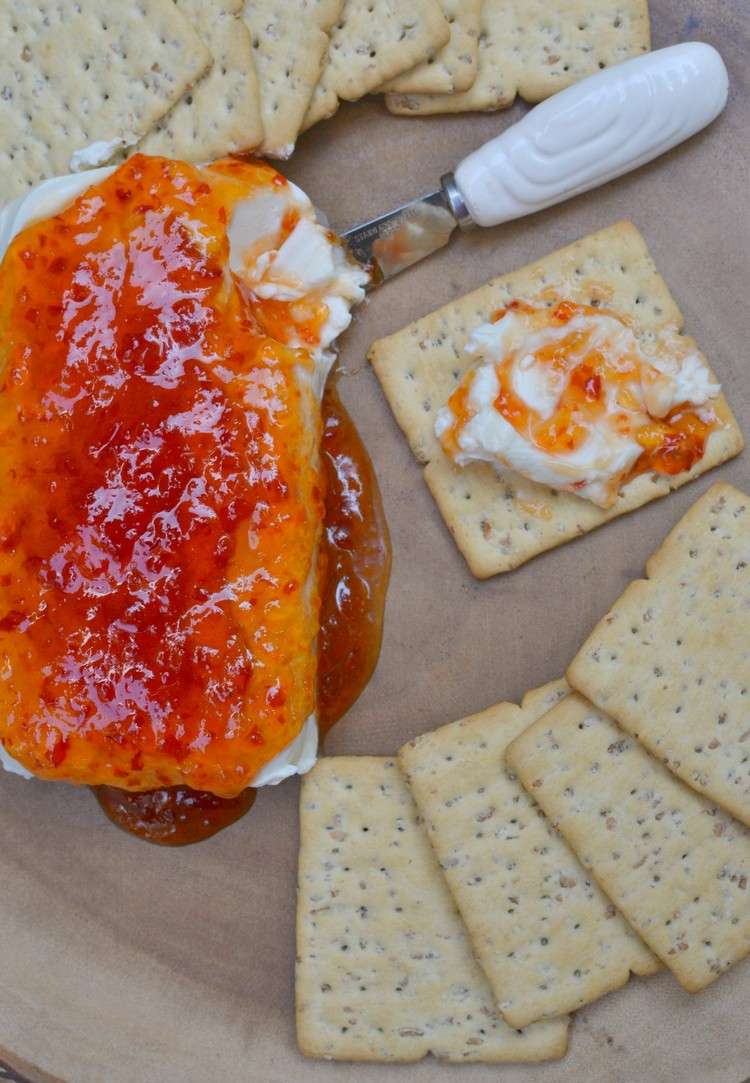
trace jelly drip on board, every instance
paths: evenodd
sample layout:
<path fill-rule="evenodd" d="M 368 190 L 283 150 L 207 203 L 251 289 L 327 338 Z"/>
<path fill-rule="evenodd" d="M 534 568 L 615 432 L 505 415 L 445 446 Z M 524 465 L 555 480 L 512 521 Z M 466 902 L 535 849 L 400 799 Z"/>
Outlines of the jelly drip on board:
<path fill-rule="evenodd" d="M 320 732 L 324 735 L 351 707 L 365 688 L 375 668 L 380 652 L 385 601 L 391 566 L 390 540 L 377 481 L 371 461 L 352 420 L 340 401 L 334 385 L 329 384 L 323 400 L 323 429 L 322 452 L 326 492 L 323 548 L 324 564 L 318 671 L 318 711 Z"/>
<path fill-rule="evenodd" d="M 205 840 L 236 821 L 248 812 L 254 803 L 257 791 L 249 787 L 234 798 L 225 798 L 203 791 L 196 791 L 186 787 L 174 787 L 142 792 L 127 791 L 108 786 L 91 787 L 101 806 L 109 818 L 122 829 L 147 841 L 160 845 L 179 846 Z"/>
<path fill-rule="evenodd" d="M 318 670 L 319 721 L 322 736 L 347 712 L 365 688 L 375 668 L 380 651 L 385 600 L 390 571 L 391 556 L 389 536 L 375 473 L 366 450 L 332 383 L 328 383 L 323 402 L 322 462 L 326 486 L 324 533 L 322 544 L 322 602 Z M 238 820 L 252 807 L 257 792 L 250 788 L 234 798 L 224 799 L 212 794 L 180 787 L 138 793 L 98 786 L 94 791 L 104 811 L 119 827 L 151 843 L 176 846 L 202 841 Z"/>

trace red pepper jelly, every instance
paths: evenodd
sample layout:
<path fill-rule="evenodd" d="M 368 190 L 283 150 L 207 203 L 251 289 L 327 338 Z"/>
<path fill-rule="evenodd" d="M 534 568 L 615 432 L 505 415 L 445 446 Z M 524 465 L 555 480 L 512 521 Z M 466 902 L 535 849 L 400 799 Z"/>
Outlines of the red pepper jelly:
<path fill-rule="evenodd" d="M 366 450 L 332 383 L 328 386 L 323 401 L 323 424 L 322 465 L 325 482 L 322 595 L 318 652 L 318 714 L 320 730 L 324 735 L 348 710 L 367 685 L 379 656 L 386 593 L 390 570 L 390 541 L 375 474 Z M 257 791 L 249 788 L 230 800 L 182 787 L 136 793 L 110 787 L 96 787 L 96 796 L 108 816 L 121 828 L 155 844 L 178 846 L 202 841 L 238 820 L 251 808 Z"/>
<path fill-rule="evenodd" d="M 290 348 L 268 332 L 287 318 L 277 302 L 261 301 L 229 271 L 227 222 L 237 201 L 287 182 L 263 163 L 226 161 L 207 169 L 137 155 L 61 213 L 25 229 L 12 243 L 0 268 L 0 737 L 8 753 L 38 776 L 133 791 L 186 787 L 230 799 L 240 794 L 260 769 L 294 738 L 316 706 L 321 577 L 317 574 L 324 508 L 324 480 L 319 460 L 320 414 L 304 372 L 314 365 L 307 350 Z M 318 305 L 310 324 L 321 322 Z"/>

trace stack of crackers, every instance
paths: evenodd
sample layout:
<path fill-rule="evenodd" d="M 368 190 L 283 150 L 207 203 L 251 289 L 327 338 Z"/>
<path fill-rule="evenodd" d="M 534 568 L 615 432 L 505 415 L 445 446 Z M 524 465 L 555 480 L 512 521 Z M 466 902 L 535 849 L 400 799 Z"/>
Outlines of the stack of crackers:
<path fill-rule="evenodd" d="M 566 1049 L 569 1013 L 627 982 L 631 974 L 650 975 L 665 965 L 685 989 L 698 993 L 750 951 L 750 497 L 728 484 L 717 484 L 698 500 L 647 564 L 648 578 L 632 583 L 585 643 L 563 679 L 529 693 L 519 707 L 507 702 L 424 735 L 402 748 L 396 759 L 349 757 L 322 759 L 302 783 L 298 911 L 297 1017 L 300 1048 L 309 1056 L 364 1060 L 415 1060 L 429 1053 L 453 1061 L 530 1061 L 560 1057 Z"/>
<path fill-rule="evenodd" d="M 100 0 L 0 0 L 0 204 L 34 186 L 42 179 L 105 163 L 133 148 L 197 161 L 258 145 L 262 138 L 258 90 L 249 32 L 241 17 L 242 0 L 137 0 L 132 4 L 112 4 Z"/>
<path fill-rule="evenodd" d="M 333 31 L 322 71 L 304 119 L 303 130 L 334 114 L 341 100 L 354 101 L 368 93 L 384 94 L 387 107 L 393 114 L 410 115 L 496 110 L 509 106 L 518 94 L 533 103 L 602 68 L 647 51 L 651 42 L 647 0 L 470 0 L 345 0 Z"/>
<path fill-rule="evenodd" d="M 198 162 L 250 150 L 272 157 L 288 158 L 300 133 L 336 111 L 341 100 L 353 101 L 368 93 L 382 93 L 391 112 L 411 115 L 505 108 L 518 93 L 535 102 L 575 80 L 650 48 L 647 0 L 365 0 L 139 0 L 130 6 L 95 0 L 0 0 L 0 205 L 46 178 L 105 163 L 135 150 Z"/>

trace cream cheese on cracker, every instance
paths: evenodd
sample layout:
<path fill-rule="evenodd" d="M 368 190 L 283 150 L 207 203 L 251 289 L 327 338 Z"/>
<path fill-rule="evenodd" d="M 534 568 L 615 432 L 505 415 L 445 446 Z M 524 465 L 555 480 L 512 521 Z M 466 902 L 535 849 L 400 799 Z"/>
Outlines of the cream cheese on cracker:
<path fill-rule="evenodd" d="M 684 439 L 680 431 L 676 437 L 669 428 L 680 425 L 679 409 L 695 411 L 700 422 L 709 426 L 714 420 L 711 404 L 721 391 L 701 357 L 673 328 L 647 338 L 616 313 L 562 302 L 555 308 L 514 302 L 494 320 L 475 328 L 464 350 L 477 359 L 445 406 L 437 414 L 434 431 L 450 458 L 460 466 L 479 461 L 513 471 L 551 488 L 571 492 L 604 508 L 609 506 L 652 442 Z"/>

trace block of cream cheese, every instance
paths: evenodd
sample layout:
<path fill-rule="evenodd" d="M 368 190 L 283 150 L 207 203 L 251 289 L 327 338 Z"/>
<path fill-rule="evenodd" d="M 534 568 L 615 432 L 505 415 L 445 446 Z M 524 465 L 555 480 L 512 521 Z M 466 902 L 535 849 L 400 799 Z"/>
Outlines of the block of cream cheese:
<path fill-rule="evenodd" d="M 317 744 L 315 705 L 319 543 L 323 521 L 319 479 L 320 397 L 333 357 L 331 346 L 363 294 L 367 277 L 319 222 L 307 195 L 267 165 L 226 160 L 202 168 L 138 155 L 121 166 L 48 181 L 0 211 L 0 487 L 0 763 L 22 774 L 135 790 L 183 784 L 229 797 L 249 785 L 273 784 L 313 765 Z"/>

